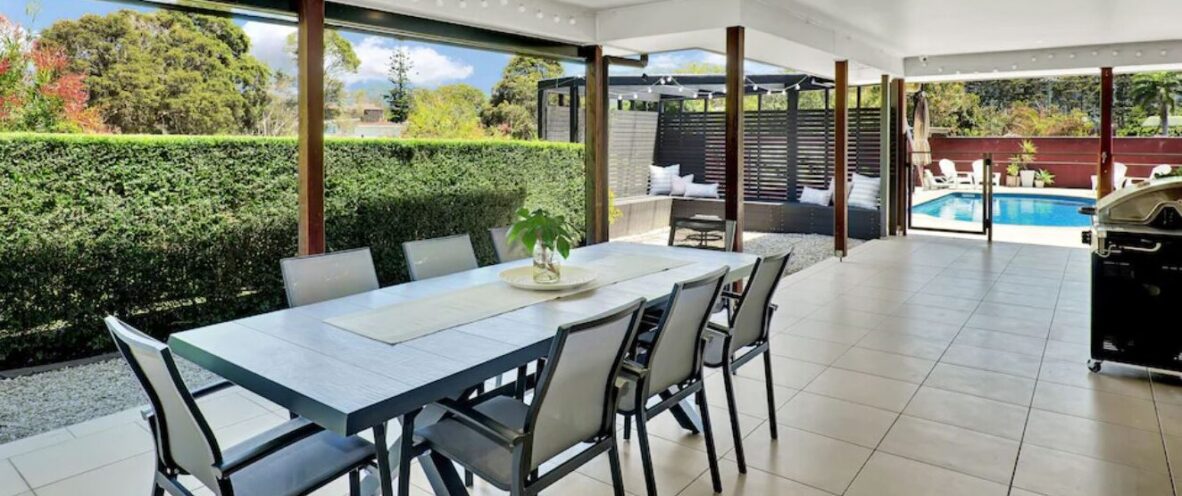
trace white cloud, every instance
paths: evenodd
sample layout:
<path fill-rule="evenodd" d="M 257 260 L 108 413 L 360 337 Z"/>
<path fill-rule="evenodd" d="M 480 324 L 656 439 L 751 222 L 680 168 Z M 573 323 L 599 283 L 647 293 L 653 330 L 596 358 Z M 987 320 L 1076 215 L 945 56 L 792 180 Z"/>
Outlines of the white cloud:
<path fill-rule="evenodd" d="M 396 41 L 374 36 L 366 36 L 354 45 L 354 50 L 362 63 L 356 73 L 344 75 L 343 80 L 348 84 L 386 79 L 390 57 L 398 49 L 407 50 L 413 65 L 410 81 L 416 85 L 431 86 L 447 82 L 466 79 L 473 74 L 474 68 L 470 65 L 442 54 L 429 47 L 419 46 L 399 46 Z M 291 73 L 295 71 L 294 61 L 286 51 L 287 37 L 296 31 L 296 27 L 250 21 L 243 24 L 243 29 L 252 41 L 251 54 L 275 69 Z"/>

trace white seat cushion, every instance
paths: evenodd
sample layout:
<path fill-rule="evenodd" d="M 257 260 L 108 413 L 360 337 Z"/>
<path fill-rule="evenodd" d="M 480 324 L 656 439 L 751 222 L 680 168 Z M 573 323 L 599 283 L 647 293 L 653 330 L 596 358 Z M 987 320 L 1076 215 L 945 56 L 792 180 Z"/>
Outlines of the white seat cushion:
<path fill-rule="evenodd" d="M 817 189 L 809 187 L 805 187 L 802 192 L 799 199 L 800 203 L 814 204 L 818 205 L 827 206 L 830 204 L 832 192 L 828 190 Z"/>
<path fill-rule="evenodd" d="M 672 186 L 673 178 L 680 176 L 680 164 L 676 164 L 665 167 L 655 166 L 650 166 L 650 184 L 649 195 L 669 195 L 672 190 Z"/>
<path fill-rule="evenodd" d="M 693 184 L 694 175 L 692 174 L 678 177 L 672 177 L 670 196 L 685 196 L 687 184 Z"/>
<path fill-rule="evenodd" d="M 685 197 L 690 198 L 719 198 L 719 194 L 718 191 L 719 187 L 718 183 L 702 184 L 696 184 L 692 183 L 686 185 Z"/>
<path fill-rule="evenodd" d="M 877 209 L 879 206 L 879 195 L 881 184 L 879 178 L 861 175 L 855 173 L 853 176 L 853 183 L 849 198 L 849 206 L 871 209 Z"/>

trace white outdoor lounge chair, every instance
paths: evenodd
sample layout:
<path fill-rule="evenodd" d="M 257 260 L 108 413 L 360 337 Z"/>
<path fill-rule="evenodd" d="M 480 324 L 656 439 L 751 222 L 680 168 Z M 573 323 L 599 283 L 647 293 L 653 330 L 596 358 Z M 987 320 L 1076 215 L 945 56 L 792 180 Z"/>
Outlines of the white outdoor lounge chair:
<path fill-rule="evenodd" d="M 417 241 L 403 242 L 403 247 L 408 273 L 411 279 L 415 281 L 447 275 L 477 268 L 478 263 L 468 234 L 451 236 Z"/>
<path fill-rule="evenodd" d="M 1123 163 L 1119 162 L 1115 162 L 1113 166 L 1113 181 L 1112 186 L 1114 190 L 1120 189 L 1128 186 L 1129 181 L 1127 177 L 1128 167 Z M 1098 188 L 1098 177 L 1092 174 L 1091 179 L 1092 189 L 1095 190 Z"/>
<path fill-rule="evenodd" d="M 957 171 L 954 161 L 945 158 L 939 161 L 938 166 L 945 181 L 953 187 L 960 184 L 966 184 L 970 185 L 974 184 L 972 173 L 965 171 Z"/>
<path fill-rule="evenodd" d="M 971 176 L 972 184 L 976 186 L 981 186 L 980 179 L 983 177 L 982 174 L 984 166 L 984 159 L 977 159 L 972 162 L 972 174 Z M 1000 185 L 1001 172 L 993 172 L 992 177 L 993 185 Z"/>
<path fill-rule="evenodd" d="M 923 184 L 925 190 L 931 190 L 946 189 L 952 186 L 942 177 L 937 177 L 929 170 L 923 170 Z"/>

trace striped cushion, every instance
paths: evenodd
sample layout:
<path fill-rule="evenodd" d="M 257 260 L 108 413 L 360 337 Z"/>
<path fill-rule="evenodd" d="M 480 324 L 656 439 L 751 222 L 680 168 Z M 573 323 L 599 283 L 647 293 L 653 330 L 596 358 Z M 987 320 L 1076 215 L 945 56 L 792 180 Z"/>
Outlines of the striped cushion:
<path fill-rule="evenodd" d="M 879 205 L 879 193 L 881 185 L 879 178 L 875 177 L 865 176 L 855 173 L 853 176 L 853 182 L 848 201 L 850 206 L 872 209 L 877 209 Z"/>
<path fill-rule="evenodd" d="M 672 188 L 672 182 L 674 177 L 680 176 L 680 164 L 676 164 L 666 167 L 650 166 L 650 186 L 649 195 L 670 195 Z"/>

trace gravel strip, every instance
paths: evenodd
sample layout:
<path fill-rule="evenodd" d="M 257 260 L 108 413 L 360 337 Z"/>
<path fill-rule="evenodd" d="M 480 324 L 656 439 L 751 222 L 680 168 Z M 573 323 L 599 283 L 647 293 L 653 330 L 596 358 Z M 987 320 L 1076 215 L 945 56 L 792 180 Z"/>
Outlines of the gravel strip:
<path fill-rule="evenodd" d="M 147 404 L 147 400 L 131 372 L 120 358 L 0 381 L 0 444 Z M 744 238 L 746 252 L 763 255 L 783 252 L 791 247 L 794 251 L 787 273 L 793 273 L 832 256 L 833 242 L 830 236 L 810 234 L 780 234 L 747 232 Z M 216 380 L 216 376 L 178 357 L 178 363 L 182 376 L 191 387 L 207 384 Z M 632 237 L 625 240 L 663 245 L 669 237 L 666 230 Z M 851 248 L 863 242 L 850 239 Z"/>

